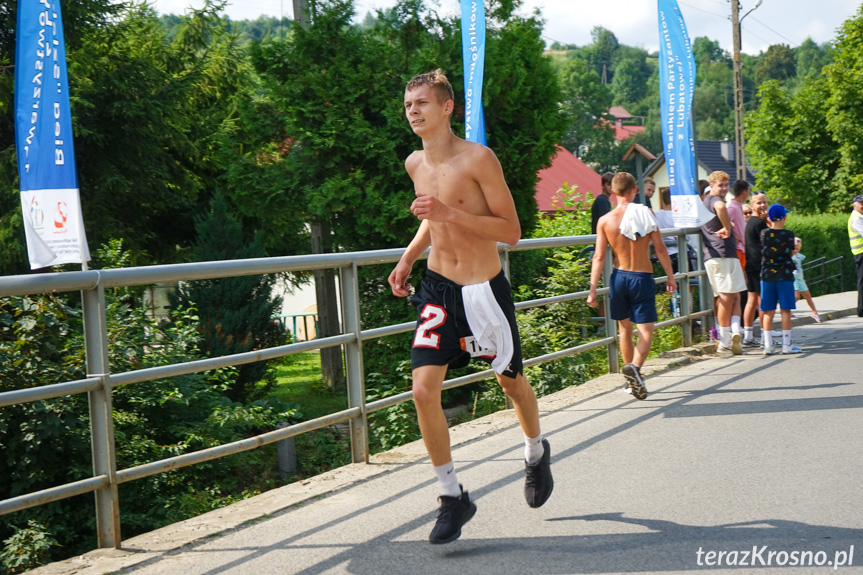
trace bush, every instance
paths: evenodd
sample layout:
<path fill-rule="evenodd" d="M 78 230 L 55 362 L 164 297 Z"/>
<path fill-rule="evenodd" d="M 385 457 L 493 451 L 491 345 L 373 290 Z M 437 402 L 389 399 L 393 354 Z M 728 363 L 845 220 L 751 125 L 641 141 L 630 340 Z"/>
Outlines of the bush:
<path fill-rule="evenodd" d="M 842 282 L 838 277 L 825 282 L 813 284 L 815 270 L 810 271 L 806 277 L 813 296 L 835 293 L 845 290 L 853 290 L 856 284 L 856 270 L 854 260 L 850 250 L 847 229 L 847 224 L 851 208 L 844 214 L 799 215 L 792 212 L 787 219 L 787 227 L 803 240 L 801 251 L 807 258 L 804 265 L 823 256 L 826 260 L 842 257 Z M 826 275 L 839 274 L 839 266 L 837 261 L 826 268 Z"/>
<path fill-rule="evenodd" d="M 0 561 L 8 574 L 19 573 L 37 567 L 47 561 L 51 548 L 59 545 L 50 535 L 42 524 L 31 519 L 25 528 L 15 529 L 15 534 L 3 541 L 4 546 L 0 555 Z"/>

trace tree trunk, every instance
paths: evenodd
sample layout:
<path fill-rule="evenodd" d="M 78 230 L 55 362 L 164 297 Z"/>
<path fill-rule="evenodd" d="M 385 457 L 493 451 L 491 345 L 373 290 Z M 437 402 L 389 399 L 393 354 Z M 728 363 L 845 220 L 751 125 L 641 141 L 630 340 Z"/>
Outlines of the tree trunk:
<path fill-rule="evenodd" d="M 340 324 L 338 314 L 337 298 L 334 273 L 332 269 L 314 271 L 318 319 L 318 337 L 334 336 L 340 334 Z M 346 389 L 341 347 L 331 347 L 320 350 L 321 360 L 322 377 L 325 384 L 334 391 L 341 391 Z M 331 253 L 329 226 L 324 223 L 313 223 L 311 228 L 312 248 L 312 254 Z"/>

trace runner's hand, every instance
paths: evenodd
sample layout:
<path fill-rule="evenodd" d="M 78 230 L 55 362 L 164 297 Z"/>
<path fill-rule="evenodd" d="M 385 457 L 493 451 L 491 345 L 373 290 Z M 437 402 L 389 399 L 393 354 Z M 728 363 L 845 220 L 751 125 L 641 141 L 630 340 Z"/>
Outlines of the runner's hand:
<path fill-rule="evenodd" d="M 434 197 L 416 192 L 417 197 L 413 202 L 411 206 L 412 213 L 420 220 L 445 221 L 449 214 L 450 208 Z"/>
<path fill-rule="evenodd" d="M 388 282 L 391 287 L 393 294 L 397 297 L 406 297 L 409 293 L 407 286 L 407 282 L 412 267 L 400 261 L 388 277 Z"/>

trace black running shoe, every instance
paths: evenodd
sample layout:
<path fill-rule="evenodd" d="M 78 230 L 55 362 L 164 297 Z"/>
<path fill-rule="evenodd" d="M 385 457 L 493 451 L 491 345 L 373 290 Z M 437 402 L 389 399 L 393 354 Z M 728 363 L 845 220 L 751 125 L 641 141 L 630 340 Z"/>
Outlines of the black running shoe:
<path fill-rule="evenodd" d="M 458 497 L 444 496 L 439 497 L 441 504 L 439 509 L 436 523 L 429 537 L 430 544 L 444 544 L 456 540 L 461 534 L 461 529 L 474 515 L 477 509 L 475 504 L 471 502 L 467 491 L 462 490 L 462 494 Z"/>
<path fill-rule="evenodd" d="M 630 363 L 623 366 L 622 372 L 627 381 L 632 394 L 637 399 L 642 400 L 646 399 L 648 392 L 639 369 L 635 365 Z"/>
<path fill-rule="evenodd" d="M 525 485 L 524 489 L 526 501 L 530 507 L 535 508 L 541 507 L 548 499 L 553 491 L 554 483 L 550 467 L 550 446 L 547 440 L 543 438 L 542 445 L 544 449 L 543 456 L 537 464 L 533 465 L 526 464 L 525 475 Z"/>

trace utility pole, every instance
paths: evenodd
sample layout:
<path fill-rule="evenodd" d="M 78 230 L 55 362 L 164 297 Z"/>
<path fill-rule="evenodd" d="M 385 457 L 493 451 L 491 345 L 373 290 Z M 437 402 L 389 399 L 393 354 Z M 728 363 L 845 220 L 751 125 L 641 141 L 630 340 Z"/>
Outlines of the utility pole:
<path fill-rule="evenodd" d="M 734 95 L 735 143 L 736 179 L 746 179 L 745 149 L 744 116 L 742 70 L 741 53 L 742 46 L 739 13 L 739 0 L 730 0 L 732 9 L 731 17 L 733 29 L 733 73 Z"/>
<path fill-rule="evenodd" d="M 316 337 L 325 337 L 334 336 L 340 333 L 335 275 L 332 269 L 314 270 L 318 319 Z M 329 347 L 320 350 L 322 377 L 324 384 L 336 391 L 341 391 L 346 388 L 341 347 Z M 311 222 L 311 246 L 313 254 L 332 253 L 332 243 L 330 229 L 326 221 Z M 308 0 L 293 0 L 294 22 L 306 29 L 310 23 Z"/>
<path fill-rule="evenodd" d="M 302 27 L 305 28 L 309 26 L 309 21 L 308 0 L 293 0 L 293 7 L 294 21 Z"/>
<path fill-rule="evenodd" d="M 739 12 L 740 8 L 739 0 L 730 0 L 732 9 L 731 19 L 733 28 L 733 70 L 734 92 L 735 140 L 736 179 L 746 179 L 745 146 L 744 114 L 742 68 L 741 53 L 742 49 L 741 24 L 744 18 L 761 5 L 762 0 L 758 0 L 753 8 L 740 17 Z"/>

